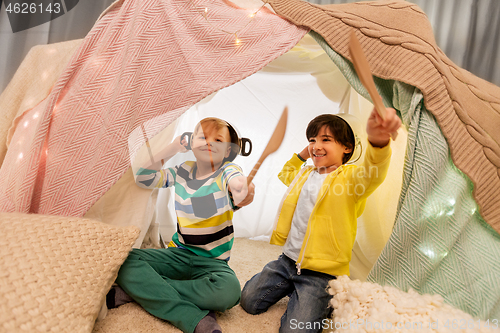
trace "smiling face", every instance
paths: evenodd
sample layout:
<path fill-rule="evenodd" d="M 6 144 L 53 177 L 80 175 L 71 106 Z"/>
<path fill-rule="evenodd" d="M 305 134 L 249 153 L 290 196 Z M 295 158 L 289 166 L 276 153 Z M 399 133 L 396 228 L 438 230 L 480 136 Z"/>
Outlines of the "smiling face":
<path fill-rule="evenodd" d="M 218 123 L 211 121 L 205 121 L 197 126 L 193 135 L 191 146 L 193 153 L 195 156 L 198 164 L 206 164 L 211 166 L 216 169 L 221 165 L 223 160 L 228 157 L 231 151 L 230 136 L 227 126 L 218 124 Z"/>
<path fill-rule="evenodd" d="M 328 126 L 325 125 L 321 127 L 316 136 L 309 138 L 309 153 L 314 165 L 318 168 L 319 173 L 328 173 L 333 171 L 341 165 L 343 164 L 344 155 L 349 153 L 353 150 L 336 141 Z"/>

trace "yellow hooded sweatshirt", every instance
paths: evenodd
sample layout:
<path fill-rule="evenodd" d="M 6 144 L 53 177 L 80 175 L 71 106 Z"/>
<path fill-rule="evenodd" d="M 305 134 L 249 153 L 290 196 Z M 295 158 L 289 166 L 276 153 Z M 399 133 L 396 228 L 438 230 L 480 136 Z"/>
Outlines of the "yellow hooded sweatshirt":
<path fill-rule="evenodd" d="M 308 224 L 297 262 L 298 275 L 302 269 L 306 269 L 333 275 L 349 275 L 349 265 L 357 228 L 357 219 L 363 212 L 367 197 L 382 183 L 386 176 L 390 161 L 391 151 L 390 145 L 380 148 L 375 148 L 369 143 L 362 166 L 348 165 L 342 165 L 328 175 L 322 185 L 312 212 L 309 218 Z M 285 244 L 290 229 L 300 192 L 311 171 L 317 169 L 312 166 L 302 167 L 304 163 L 295 153 L 292 158 L 285 164 L 278 177 L 288 188 L 280 205 L 270 243 L 282 246 Z"/>

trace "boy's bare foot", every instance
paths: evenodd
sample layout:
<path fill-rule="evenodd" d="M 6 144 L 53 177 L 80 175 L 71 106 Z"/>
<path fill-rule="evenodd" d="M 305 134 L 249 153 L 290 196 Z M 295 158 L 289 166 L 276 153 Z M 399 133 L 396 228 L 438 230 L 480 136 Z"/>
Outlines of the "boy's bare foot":
<path fill-rule="evenodd" d="M 222 333 L 222 331 L 221 327 L 217 324 L 215 313 L 211 311 L 203 318 L 202 318 L 196 327 L 194 333 Z"/>

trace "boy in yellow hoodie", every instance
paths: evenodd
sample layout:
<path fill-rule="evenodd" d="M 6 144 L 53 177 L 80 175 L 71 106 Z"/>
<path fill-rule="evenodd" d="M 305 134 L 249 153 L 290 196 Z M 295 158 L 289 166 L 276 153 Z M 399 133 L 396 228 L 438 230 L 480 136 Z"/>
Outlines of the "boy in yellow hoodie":
<path fill-rule="evenodd" d="M 288 188 L 280 205 L 270 243 L 283 246 L 283 254 L 276 260 L 269 263 L 245 285 L 242 294 L 240 304 L 249 314 L 260 314 L 285 296 L 290 296 L 286 312 L 281 319 L 280 333 L 291 332 L 321 332 L 327 323 L 326 319 L 329 312 L 328 303 L 331 297 L 327 291 L 328 281 L 339 275 L 349 275 L 349 264 L 356 235 L 357 219 L 363 211 L 367 197 L 382 183 L 387 173 L 391 155 L 390 142 L 390 135 L 400 127 L 401 122 L 394 109 L 388 108 L 384 121 L 374 109 L 368 120 L 367 127 L 368 143 L 363 164 L 359 166 L 346 164 L 352 156 L 356 145 L 354 133 L 348 123 L 339 116 L 328 114 L 317 116 L 309 124 L 305 133 L 310 144 L 287 162 L 278 176 Z M 314 166 L 302 167 L 308 158 L 312 159 Z"/>

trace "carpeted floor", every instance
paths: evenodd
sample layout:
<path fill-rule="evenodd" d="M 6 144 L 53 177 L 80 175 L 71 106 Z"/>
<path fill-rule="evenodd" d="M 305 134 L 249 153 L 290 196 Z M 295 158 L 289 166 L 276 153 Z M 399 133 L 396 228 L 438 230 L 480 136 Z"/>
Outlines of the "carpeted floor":
<path fill-rule="evenodd" d="M 109 310 L 107 316 L 102 320 L 97 322 L 92 333 L 140 333 L 159 332 L 172 333 L 181 331 L 170 324 L 147 313 L 137 303 L 130 303 L 115 309 Z M 277 258 L 282 251 L 281 247 L 271 245 L 266 242 L 252 240 L 241 238 L 236 238 L 234 244 L 230 262 L 230 266 L 236 273 L 240 281 L 241 286 L 255 274 L 259 272 L 266 263 Z M 242 333 L 255 332 L 264 333 L 278 332 L 280 319 L 286 308 L 287 299 L 285 298 L 272 307 L 265 313 L 255 316 L 246 313 L 239 305 L 223 313 L 217 313 L 217 319 L 224 332 L 231 333 Z"/>

